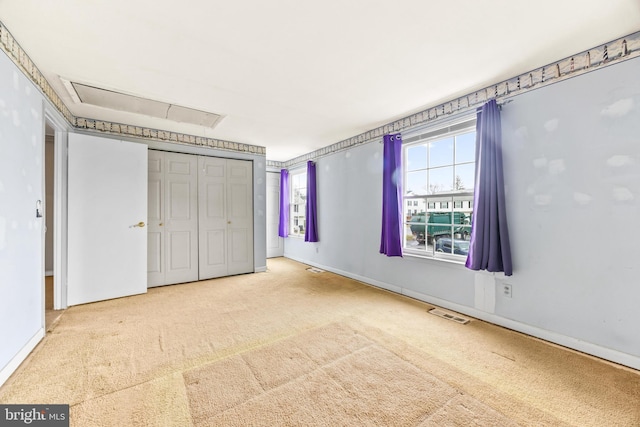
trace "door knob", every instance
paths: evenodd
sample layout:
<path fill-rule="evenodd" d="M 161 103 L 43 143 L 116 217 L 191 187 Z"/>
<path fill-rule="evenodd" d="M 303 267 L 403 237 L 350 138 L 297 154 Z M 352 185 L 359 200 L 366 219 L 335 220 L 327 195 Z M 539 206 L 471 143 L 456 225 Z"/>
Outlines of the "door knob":
<path fill-rule="evenodd" d="M 231 221 L 228 221 L 227 224 L 231 224 Z"/>
<path fill-rule="evenodd" d="M 159 222 L 159 226 L 163 226 L 163 225 L 162 221 L 160 224 Z"/>
<path fill-rule="evenodd" d="M 141 222 L 138 223 L 131 226 L 130 227 L 130 228 L 139 227 L 144 227 L 145 225 L 145 223 L 141 221 Z"/>

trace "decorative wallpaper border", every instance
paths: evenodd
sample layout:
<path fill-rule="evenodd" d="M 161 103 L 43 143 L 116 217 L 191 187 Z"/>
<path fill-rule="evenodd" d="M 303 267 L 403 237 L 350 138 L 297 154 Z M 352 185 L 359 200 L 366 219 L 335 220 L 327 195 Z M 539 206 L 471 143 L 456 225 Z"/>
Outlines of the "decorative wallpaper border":
<path fill-rule="evenodd" d="M 447 117 L 473 109 L 492 99 L 502 102 L 513 96 L 592 71 L 599 68 L 640 56 L 640 31 L 550 64 L 433 107 L 429 108 L 328 146 L 283 162 L 267 161 L 267 166 L 277 168 L 289 168 L 294 165 L 348 149 L 354 146 L 376 140 L 389 133 L 404 131 L 419 125 L 435 122 Z M 256 154 L 266 156 L 265 147 L 136 126 L 74 116 L 5 26 L 0 21 L 0 47 L 12 60 L 34 83 L 75 129 L 86 130 L 145 139 Z"/>
<path fill-rule="evenodd" d="M 44 94 L 70 124 L 74 125 L 75 118 L 33 62 L 26 53 L 9 32 L 2 22 L 0 22 L 0 47 L 7 55 Z"/>
<path fill-rule="evenodd" d="M 405 131 L 419 125 L 435 122 L 459 113 L 474 109 L 492 99 L 496 99 L 497 103 L 505 102 L 511 97 L 554 83 L 592 71 L 599 68 L 640 56 L 640 31 L 531 71 L 430 108 L 424 110 L 312 152 L 280 163 L 281 168 L 289 168 L 301 163 L 351 148 L 357 145 L 377 140 L 386 134 L 391 133 Z"/>
<path fill-rule="evenodd" d="M 284 162 L 271 160 L 266 160 L 266 167 L 269 168 L 275 168 L 280 169 L 284 168 Z"/>
<path fill-rule="evenodd" d="M 265 156 L 267 151 L 265 147 L 233 142 L 211 138 L 173 132 L 94 119 L 78 117 L 73 115 L 40 71 L 4 25 L 0 21 L 0 48 L 25 74 L 42 92 L 73 128 L 117 135 L 167 142 L 205 147 L 260 155 Z"/>
<path fill-rule="evenodd" d="M 74 129 L 94 131 L 124 136 L 181 144 L 247 153 L 262 155 L 266 154 L 265 147 L 258 146 L 227 141 L 191 135 L 168 131 L 160 130 L 137 126 L 92 119 L 76 117 Z"/>

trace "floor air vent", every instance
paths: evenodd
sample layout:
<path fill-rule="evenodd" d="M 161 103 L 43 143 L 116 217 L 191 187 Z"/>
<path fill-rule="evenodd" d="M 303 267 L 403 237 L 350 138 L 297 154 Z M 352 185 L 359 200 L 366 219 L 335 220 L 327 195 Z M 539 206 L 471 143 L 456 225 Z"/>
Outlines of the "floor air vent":
<path fill-rule="evenodd" d="M 443 310 L 441 309 L 436 308 L 429 310 L 429 314 L 430 313 L 440 317 L 462 324 L 466 324 L 470 322 L 470 320 L 466 318 L 461 317 L 449 312 Z"/>
<path fill-rule="evenodd" d="M 322 273 L 325 271 L 323 270 L 315 267 L 311 267 L 306 270 L 309 271 L 313 273 Z"/>

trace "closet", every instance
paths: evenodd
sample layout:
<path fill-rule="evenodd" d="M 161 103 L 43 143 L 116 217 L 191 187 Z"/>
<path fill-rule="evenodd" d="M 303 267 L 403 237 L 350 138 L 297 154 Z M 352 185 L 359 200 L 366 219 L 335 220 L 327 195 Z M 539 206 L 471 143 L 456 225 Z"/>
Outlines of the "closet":
<path fill-rule="evenodd" d="M 148 150 L 148 287 L 188 282 L 229 275 L 253 272 L 253 218 L 252 195 L 252 162 L 246 161 Z"/>
<path fill-rule="evenodd" d="M 148 155 L 148 232 L 148 287 L 198 280 L 198 256 L 197 157 L 190 155 L 149 150 Z"/>
<path fill-rule="evenodd" d="M 252 162 L 201 156 L 198 160 L 199 172 L 198 188 L 199 192 L 199 280 L 244 273 L 253 272 L 253 249 Z"/>

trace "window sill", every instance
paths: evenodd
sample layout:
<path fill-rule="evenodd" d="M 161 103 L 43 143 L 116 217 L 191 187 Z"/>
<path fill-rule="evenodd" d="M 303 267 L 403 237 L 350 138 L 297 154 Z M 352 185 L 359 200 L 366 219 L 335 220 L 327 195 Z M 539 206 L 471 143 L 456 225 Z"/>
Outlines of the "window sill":
<path fill-rule="evenodd" d="M 466 257 L 459 258 L 452 256 L 449 257 L 445 255 L 433 257 L 435 256 L 421 254 L 413 252 L 403 251 L 403 256 L 411 259 L 420 260 L 426 260 L 430 262 L 434 262 L 442 264 L 447 264 L 453 266 L 458 266 L 465 267 Z"/>
<path fill-rule="evenodd" d="M 290 234 L 286 237 L 288 238 L 303 239 L 304 239 L 304 234 L 300 235 L 301 234 Z"/>

